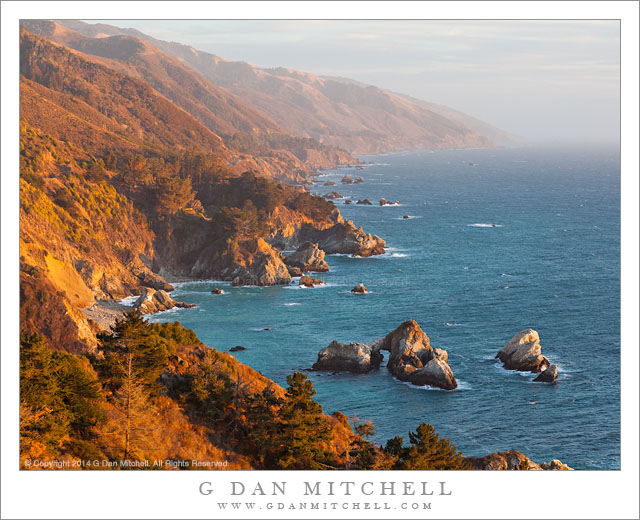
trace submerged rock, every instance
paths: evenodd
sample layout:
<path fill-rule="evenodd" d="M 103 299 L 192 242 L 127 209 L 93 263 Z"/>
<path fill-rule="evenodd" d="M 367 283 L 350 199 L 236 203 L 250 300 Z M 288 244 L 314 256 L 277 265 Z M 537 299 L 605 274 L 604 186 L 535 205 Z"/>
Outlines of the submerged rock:
<path fill-rule="evenodd" d="M 344 204 L 350 204 L 353 202 L 349 199 L 346 199 L 344 202 Z"/>
<path fill-rule="evenodd" d="M 229 352 L 233 352 L 242 351 L 246 350 L 246 347 L 241 346 L 237 345 L 239 346 L 235 346 L 229 349 Z"/>
<path fill-rule="evenodd" d="M 366 294 L 367 292 L 367 290 L 365 286 L 361 283 L 358 283 L 351 291 L 351 292 L 359 294 Z"/>
<path fill-rule="evenodd" d="M 554 364 L 551 365 L 537 376 L 534 380 L 534 382 L 549 382 L 549 383 L 553 382 L 557 379 L 558 373 L 558 366 Z"/>
<path fill-rule="evenodd" d="M 516 334 L 499 352 L 495 357 L 502 361 L 506 369 L 532 372 L 537 373 L 545 370 L 551 363 L 542 355 L 538 332 L 532 329 L 526 329 Z"/>
<path fill-rule="evenodd" d="M 410 216 L 409 215 L 405 215 L 404 214 L 403 219 L 410 219 Z"/>
<path fill-rule="evenodd" d="M 145 287 L 139 297 L 134 303 L 133 307 L 138 310 L 143 314 L 148 314 L 168 310 L 175 307 L 186 308 L 193 308 L 195 305 L 173 300 L 164 290 L 157 290 Z"/>
<path fill-rule="evenodd" d="M 314 370 L 349 371 L 359 373 L 365 373 L 379 367 L 384 356 L 379 352 L 379 346 L 375 343 L 356 343 L 344 344 L 334 340 L 326 347 L 321 350 L 318 355 L 318 359 L 311 368 Z"/>
<path fill-rule="evenodd" d="M 223 290 L 219 288 L 214 288 L 211 292 L 211 294 L 219 295 L 224 294 L 224 290 Z"/>
<path fill-rule="evenodd" d="M 324 183 L 324 186 L 335 186 L 336 184 L 336 183 L 332 181 L 328 181 Z"/>
<path fill-rule="evenodd" d="M 325 272 L 329 270 L 329 266 L 325 260 L 325 252 L 319 248 L 317 243 L 310 242 L 306 241 L 300 246 L 297 251 L 285 259 L 286 266 L 296 267 L 302 272 Z"/>
<path fill-rule="evenodd" d="M 365 198 L 366 199 L 359 200 L 358 199 L 357 204 L 364 205 L 372 205 L 372 203 L 369 199 Z"/>

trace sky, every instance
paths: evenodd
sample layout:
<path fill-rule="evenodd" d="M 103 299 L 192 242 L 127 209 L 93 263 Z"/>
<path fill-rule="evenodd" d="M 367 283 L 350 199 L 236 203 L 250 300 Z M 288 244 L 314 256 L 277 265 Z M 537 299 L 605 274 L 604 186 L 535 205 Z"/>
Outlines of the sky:
<path fill-rule="evenodd" d="M 159 39 L 180 42 L 229 60 L 244 61 L 262 67 L 285 67 L 320 75 L 341 76 L 452 107 L 534 142 L 616 142 L 619 138 L 620 107 L 620 26 L 617 20 L 550 21 L 516 20 L 471 21 L 387 20 L 296 20 L 101 20 L 120 27 L 132 27 Z"/>

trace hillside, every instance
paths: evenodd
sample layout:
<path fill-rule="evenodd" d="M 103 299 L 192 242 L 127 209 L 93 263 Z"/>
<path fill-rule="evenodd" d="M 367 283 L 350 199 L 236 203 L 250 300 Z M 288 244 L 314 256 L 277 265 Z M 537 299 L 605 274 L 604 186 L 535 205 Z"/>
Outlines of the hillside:
<path fill-rule="evenodd" d="M 295 138 L 289 135 L 261 113 L 224 89 L 217 86 L 176 58 L 161 51 L 148 42 L 134 36 L 122 35 L 100 38 L 91 38 L 51 21 L 23 20 L 22 26 L 37 34 L 66 47 L 81 52 L 84 59 L 102 64 L 111 69 L 144 82 L 186 112 L 213 133 L 221 137 L 226 146 L 234 150 L 233 168 L 240 172 L 252 168 L 272 176 L 287 177 L 286 172 L 298 171 L 307 174 L 318 168 L 326 168 L 357 161 L 342 150 L 322 145 L 315 140 Z"/>
<path fill-rule="evenodd" d="M 123 35 L 135 36 L 174 56 L 216 84 L 225 88 L 242 100 L 255 107 L 286 131 L 296 136 L 314 138 L 325 144 L 340 146 L 352 153 L 380 153 L 410 149 L 432 148 L 487 147 L 495 146 L 494 140 L 481 132 L 491 129 L 485 124 L 475 124 L 472 119 L 455 111 L 414 101 L 377 87 L 315 76 L 308 73 L 282 68 L 264 69 L 242 62 L 232 62 L 185 45 L 158 40 L 133 29 L 122 29 L 104 24 L 92 25 L 77 21 L 59 21 L 62 25 L 92 37 Z"/>

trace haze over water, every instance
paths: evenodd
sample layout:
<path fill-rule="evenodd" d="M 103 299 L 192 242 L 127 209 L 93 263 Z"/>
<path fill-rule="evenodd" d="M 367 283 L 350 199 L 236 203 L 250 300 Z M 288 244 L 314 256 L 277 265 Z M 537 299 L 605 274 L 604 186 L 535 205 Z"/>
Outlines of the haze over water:
<path fill-rule="evenodd" d="M 422 422 L 432 423 L 439 434 L 450 438 L 466 455 L 477 456 L 510 449 L 521 451 L 538 463 L 557 458 L 577 469 L 616 469 L 620 467 L 620 166 L 618 149 L 530 149 L 522 148 L 399 153 L 361 158 L 376 163 L 361 171 L 347 169 L 325 172 L 312 189 L 323 194 L 335 189 L 355 202 L 350 205 L 335 201 L 344 217 L 387 240 L 388 254 L 370 258 L 329 255 L 330 272 L 316 275 L 328 285 L 307 290 L 296 287 L 230 287 L 222 281 L 178 284 L 174 298 L 196 304 L 198 308 L 174 310 L 152 316 L 151 321 L 177 321 L 194 330 L 202 341 L 222 351 L 239 344 L 248 348 L 235 356 L 285 387 L 288 374 L 312 367 L 319 350 L 335 339 L 342 341 L 370 341 L 389 332 L 408 319 L 415 319 L 430 338 L 433 346 L 446 349 L 460 388 L 452 392 L 416 387 L 395 380 L 385 367 L 365 375 L 308 372 L 325 412 L 339 411 L 375 422 L 377 443 L 400 434 L 408 442 L 408 434 Z M 531 327 L 540 333 L 543 354 L 560 367 L 558 381 L 551 385 L 532 382 L 534 375 L 504 370 L 494 356 L 516 332 Z M 344 173 L 364 176 L 364 185 L 340 185 Z M 353 295 L 349 290 L 360 281 L 371 291 L 367 295 Z M 378 207 L 379 197 L 400 201 L 400 206 Z M 356 205 L 355 200 L 367 197 L 375 203 L 371 206 Z M 213 287 L 224 287 L 223 297 L 209 294 Z M 338 183 L 334 188 L 321 186 L 328 179 Z"/>

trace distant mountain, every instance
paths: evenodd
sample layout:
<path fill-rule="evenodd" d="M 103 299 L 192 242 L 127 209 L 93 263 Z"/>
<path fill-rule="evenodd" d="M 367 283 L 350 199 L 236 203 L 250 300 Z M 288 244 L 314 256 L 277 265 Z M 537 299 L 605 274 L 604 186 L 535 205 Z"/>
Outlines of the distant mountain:
<path fill-rule="evenodd" d="M 458 123 L 490 139 L 495 143 L 502 146 L 514 146 L 522 143 L 524 139 L 521 137 L 507 132 L 478 119 L 446 106 L 428 102 L 400 93 L 395 94 L 406 99 L 411 102 L 424 107 L 450 120 Z"/>
<path fill-rule="evenodd" d="M 108 151 L 116 152 L 120 149 L 135 149 L 151 151 L 157 148 L 178 150 L 192 148 L 201 148 L 215 153 L 228 160 L 232 160 L 232 154 L 218 136 L 143 82 L 86 59 L 82 55 L 22 29 L 20 34 L 21 118 L 54 137 L 81 145 L 92 153 L 102 155 Z"/>
<path fill-rule="evenodd" d="M 89 37 L 52 21 L 22 20 L 22 25 L 29 30 L 66 47 L 81 52 L 84 59 L 103 64 L 108 68 L 144 82 L 160 94 L 181 108 L 210 131 L 221 138 L 226 147 L 235 151 L 233 161 L 238 173 L 247 169 L 253 169 L 277 177 L 296 177 L 299 173 L 309 173 L 316 168 L 331 167 L 341 164 L 355 162 L 353 158 L 340 150 L 306 139 L 296 138 L 288 134 L 261 113 L 224 89 L 219 87 L 174 57 L 163 52 L 142 39 L 127 35 L 119 35 L 97 38 Z M 251 155 L 251 158 L 241 158 L 241 154 Z"/>
<path fill-rule="evenodd" d="M 340 146 L 352 153 L 372 153 L 425 148 L 489 147 L 497 145 L 491 136 L 500 137 L 501 131 L 454 110 L 405 97 L 373 86 L 366 86 L 343 78 L 335 79 L 318 77 L 308 73 L 283 68 L 263 69 L 244 62 L 233 62 L 179 43 L 161 41 L 133 29 L 124 29 L 104 24 L 92 25 L 77 21 L 59 21 L 62 25 L 90 37 L 99 38 L 121 35 L 135 36 L 144 40 L 196 70 L 216 85 L 223 87 L 264 114 L 284 130 L 296 136 L 314 138 L 325 144 Z"/>

